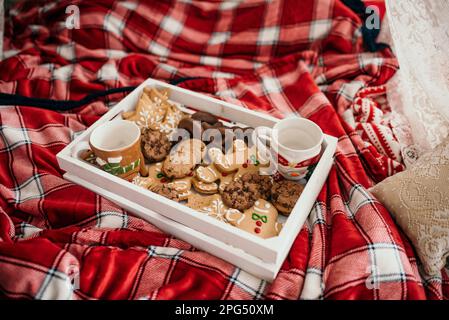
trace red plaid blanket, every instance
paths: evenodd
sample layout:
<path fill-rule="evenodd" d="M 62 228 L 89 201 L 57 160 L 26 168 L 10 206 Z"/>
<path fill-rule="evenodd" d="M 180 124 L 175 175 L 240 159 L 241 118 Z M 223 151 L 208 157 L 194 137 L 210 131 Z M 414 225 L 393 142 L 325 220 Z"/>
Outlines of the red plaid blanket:
<path fill-rule="evenodd" d="M 168 80 L 184 78 L 183 87 L 219 97 L 233 103 L 281 117 L 293 113 L 312 119 L 327 133 L 339 137 L 335 165 L 305 225 L 299 234 L 277 278 L 270 284 L 162 232 L 143 220 L 133 217 L 112 203 L 81 187 L 65 181 L 54 155 L 122 97 L 119 93 L 75 111 L 62 113 L 28 107 L 13 106 L 0 108 L 0 296 L 8 298 L 59 299 L 171 299 L 175 298 L 204 299 L 292 299 L 305 298 L 354 299 L 419 299 L 448 297 L 448 274 L 422 281 L 413 250 L 386 210 L 367 190 L 374 183 L 404 168 L 388 147 L 379 148 L 361 123 L 377 126 L 370 114 L 379 109 L 354 105 L 359 89 L 383 85 L 395 72 L 398 64 L 388 50 L 376 53 L 364 52 L 360 30 L 360 18 L 338 0 L 303 0 L 209 2 L 203 1 L 100 1 L 63 0 L 44 2 L 38 5 L 35 0 L 11 10 L 6 32 L 6 58 L 0 65 L 0 92 L 56 99 L 79 99 L 93 91 L 138 84 L 147 77 Z M 76 5 L 80 14 L 80 29 L 68 29 L 65 24 L 68 5 Z M 341 119 L 347 111 L 355 113 L 356 124 L 352 125 Z"/>

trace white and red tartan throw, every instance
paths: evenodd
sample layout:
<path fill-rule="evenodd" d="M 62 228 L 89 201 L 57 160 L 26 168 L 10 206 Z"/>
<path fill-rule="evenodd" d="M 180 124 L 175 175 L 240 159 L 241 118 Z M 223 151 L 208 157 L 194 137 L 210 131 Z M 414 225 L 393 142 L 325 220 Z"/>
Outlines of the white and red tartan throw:
<path fill-rule="evenodd" d="M 29 1 L 12 9 L 5 30 L 5 58 L 0 64 L 0 92 L 60 100 L 77 100 L 94 91 L 137 85 L 149 77 L 169 81 L 181 79 L 180 86 L 279 117 L 297 114 L 315 121 L 327 133 L 339 138 L 335 164 L 304 227 L 299 234 L 276 279 L 268 283 L 165 233 L 88 190 L 63 179 L 55 157 L 58 152 L 125 95 L 117 94 L 69 112 L 60 112 L 24 106 L 3 106 L 0 110 L 0 295 L 4 298 L 55 299 L 352 299 L 442 299 L 449 295 L 448 277 L 444 269 L 440 277 L 421 280 L 419 266 L 412 248 L 387 211 L 366 189 L 388 176 L 404 169 L 394 136 L 381 118 L 388 110 L 369 100 L 369 94 L 357 94 L 362 89 L 381 87 L 398 69 L 397 61 L 388 48 L 373 54 L 364 50 L 359 17 L 339 0 L 285 0 L 269 1 L 261 0 L 214 2 L 208 1 L 164 1 L 62 0 L 45 2 Z M 79 29 L 67 29 L 66 7 L 76 5 L 80 13 Z M 355 121 L 352 125 L 342 119 L 345 112 L 352 112 Z"/>

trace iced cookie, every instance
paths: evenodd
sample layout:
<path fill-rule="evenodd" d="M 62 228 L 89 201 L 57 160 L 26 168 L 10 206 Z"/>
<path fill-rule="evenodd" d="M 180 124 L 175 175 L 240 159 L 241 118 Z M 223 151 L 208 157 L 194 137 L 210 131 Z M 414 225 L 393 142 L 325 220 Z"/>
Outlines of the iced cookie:
<path fill-rule="evenodd" d="M 225 206 L 221 199 L 219 195 L 206 196 L 198 195 L 193 195 L 188 199 L 187 206 L 198 211 L 214 218 L 221 221 L 228 222 L 225 218 L 226 214 L 239 214 L 238 210 L 232 209 Z"/>
<path fill-rule="evenodd" d="M 139 175 L 137 175 L 132 181 L 132 183 L 136 185 L 145 189 L 148 189 L 152 184 L 153 179 L 149 177 L 143 177 Z"/>
<path fill-rule="evenodd" d="M 179 123 L 184 116 L 184 113 L 174 105 L 170 104 L 168 108 L 165 116 L 163 121 L 159 124 L 155 124 L 155 129 L 156 129 L 170 136 L 174 131 L 177 127 Z"/>
<path fill-rule="evenodd" d="M 205 145 L 202 141 L 195 139 L 188 139 L 180 142 L 172 148 L 168 156 L 163 163 L 162 171 L 167 177 L 172 178 L 181 178 L 185 177 L 189 175 L 193 175 L 193 171 L 197 165 L 201 162 L 205 152 Z"/>
<path fill-rule="evenodd" d="M 255 201 L 260 198 L 268 199 L 270 195 L 270 191 L 272 184 L 271 177 L 259 175 L 258 173 L 248 173 L 243 175 L 240 179 L 233 181 L 227 185 L 222 194 L 223 202 L 228 206 L 243 211 L 253 206 Z"/>
<path fill-rule="evenodd" d="M 278 213 L 275 207 L 267 201 L 263 199 L 258 199 L 251 208 L 247 209 L 243 213 L 238 211 L 227 212 L 225 216 L 226 220 L 231 224 L 241 229 L 263 238 L 269 238 L 279 235 L 283 225 L 277 222 Z"/>
<path fill-rule="evenodd" d="M 168 91 L 158 91 L 152 88 L 145 88 L 143 91 L 137 104 L 134 112 L 127 112 L 122 114 L 123 118 L 130 121 L 134 121 L 139 127 L 144 128 L 149 128 L 156 129 L 161 124 L 164 119 L 168 109 L 169 105 L 167 102 L 168 96 Z"/>
<path fill-rule="evenodd" d="M 165 134 L 159 131 L 148 128 L 143 128 L 142 133 L 141 140 L 142 152 L 145 158 L 150 162 L 159 162 L 165 159 L 169 153 L 171 148 L 171 143 Z"/>
<path fill-rule="evenodd" d="M 219 188 L 218 184 L 214 182 L 208 183 L 202 181 L 198 179 L 194 178 L 193 180 L 192 178 L 192 183 L 196 191 L 200 192 L 198 193 L 209 194 L 214 194 L 218 192 Z"/>
<path fill-rule="evenodd" d="M 191 194 L 191 190 L 192 182 L 193 175 L 189 176 L 179 179 L 172 179 L 165 176 L 162 172 L 162 161 L 148 166 L 148 170 L 149 172 L 148 177 L 139 177 L 134 178 L 133 183 L 142 187 L 150 190 L 157 193 L 163 193 L 163 195 L 170 195 L 169 199 L 173 197 L 170 193 L 175 191 L 177 200 L 184 200 L 188 198 Z M 165 185 L 169 188 L 161 188 L 160 185 Z M 169 189 L 171 192 L 168 193 Z"/>
<path fill-rule="evenodd" d="M 247 162 L 248 158 L 248 148 L 243 140 L 235 140 L 233 143 L 233 151 L 228 153 L 224 154 L 220 148 L 213 147 L 208 150 L 208 154 L 210 159 L 215 165 L 217 169 L 221 172 L 231 173 L 237 171 L 241 165 Z"/>
<path fill-rule="evenodd" d="M 215 183 L 219 180 L 218 189 L 221 192 L 223 192 L 226 186 L 233 180 L 234 174 L 230 173 L 219 172 L 213 163 L 206 166 L 198 166 L 195 171 L 195 175 L 197 179 L 206 183 Z"/>
<path fill-rule="evenodd" d="M 283 180 L 274 182 L 273 187 L 271 191 L 271 196 L 273 204 L 281 214 L 286 215 L 290 214 L 297 201 L 304 189 L 304 186 L 298 183 L 288 180 Z"/>

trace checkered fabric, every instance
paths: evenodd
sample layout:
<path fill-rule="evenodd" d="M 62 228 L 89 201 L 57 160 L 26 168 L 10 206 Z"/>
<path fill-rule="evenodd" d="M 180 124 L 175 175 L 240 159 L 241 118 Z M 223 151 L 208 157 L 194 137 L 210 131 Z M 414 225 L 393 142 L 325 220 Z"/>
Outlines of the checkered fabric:
<path fill-rule="evenodd" d="M 338 0 L 208 1 L 162 1 L 62 0 L 45 2 L 30 1 L 10 11 L 11 17 L 6 26 L 5 60 L 0 63 L 0 92 L 55 99 L 79 99 L 92 91 L 135 85 L 149 77 L 167 81 L 184 77 L 183 87 L 217 97 L 245 108 L 255 109 L 279 117 L 295 114 L 314 120 L 327 133 L 339 138 L 335 164 L 304 227 L 298 235 L 278 276 L 272 283 L 268 283 L 164 233 L 145 221 L 132 216 L 117 206 L 80 186 L 65 181 L 55 159 L 56 153 L 124 96 L 118 94 L 71 112 L 61 113 L 29 107 L 12 106 L 0 108 L 0 296 L 6 298 L 51 299 L 364 299 L 440 299 L 448 296 L 448 271 L 443 269 L 440 277 L 422 280 L 413 250 L 384 207 L 366 190 L 393 172 L 387 170 L 391 154 L 381 150 L 352 125 L 343 120 L 344 112 L 354 112 L 353 104 L 359 89 L 383 84 L 397 71 L 397 62 L 388 50 L 376 53 L 364 53 L 358 16 Z M 71 5 L 79 9 L 79 29 L 67 29 L 66 18 L 76 18 L 76 11 L 65 10 Z"/>

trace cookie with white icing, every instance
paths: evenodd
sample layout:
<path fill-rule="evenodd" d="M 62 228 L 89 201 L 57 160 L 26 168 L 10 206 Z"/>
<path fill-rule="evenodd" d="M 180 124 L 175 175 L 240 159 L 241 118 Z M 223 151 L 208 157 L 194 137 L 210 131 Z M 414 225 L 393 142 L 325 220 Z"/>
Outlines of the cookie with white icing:
<path fill-rule="evenodd" d="M 233 143 L 233 151 L 228 153 L 224 154 L 220 148 L 215 147 L 208 149 L 208 155 L 211 160 L 215 165 L 217 169 L 221 172 L 229 173 L 237 171 L 242 164 L 247 163 L 248 157 L 248 148 L 243 140 L 235 140 Z"/>
<path fill-rule="evenodd" d="M 148 166 L 147 165 L 149 173 L 147 177 L 137 176 L 132 182 L 137 185 L 150 190 L 156 193 L 166 196 L 171 199 L 179 201 L 188 199 L 187 198 L 191 195 L 191 191 L 193 175 L 178 179 L 168 178 L 162 171 L 162 162 L 152 164 Z M 162 185 L 167 187 L 161 187 Z"/>
<path fill-rule="evenodd" d="M 200 193 L 205 194 L 214 194 L 218 192 L 219 188 L 218 184 L 214 182 L 209 183 L 205 182 L 202 181 L 196 178 L 195 178 L 191 180 L 193 181 L 192 182 L 194 189 Z"/>
<path fill-rule="evenodd" d="M 134 111 L 126 112 L 121 115 L 126 120 L 135 122 L 138 126 L 142 128 L 146 128 L 157 129 L 163 121 L 166 115 L 169 105 L 167 101 L 168 99 L 168 90 L 157 90 L 153 88 L 145 88 L 142 93 L 137 103 Z"/>
<path fill-rule="evenodd" d="M 229 173 L 221 172 L 217 169 L 213 163 L 206 165 L 198 166 L 195 171 L 195 175 L 196 179 L 205 183 L 211 184 L 212 183 L 218 184 L 218 190 L 221 194 L 226 187 L 234 178 L 234 173 Z"/>

